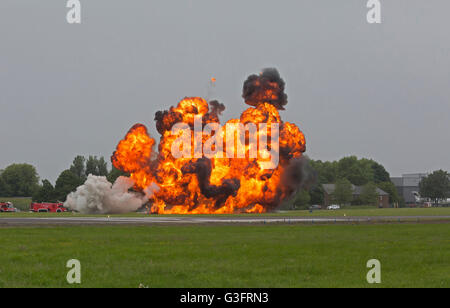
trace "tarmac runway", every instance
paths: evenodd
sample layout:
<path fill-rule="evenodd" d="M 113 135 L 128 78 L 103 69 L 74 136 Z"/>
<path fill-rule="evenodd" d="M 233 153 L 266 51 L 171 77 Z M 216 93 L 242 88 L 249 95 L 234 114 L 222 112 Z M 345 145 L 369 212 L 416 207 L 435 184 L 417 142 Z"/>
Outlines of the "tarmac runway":
<path fill-rule="evenodd" d="M 152 216 L 148 217 L 51 217 L 0 217 L 0 227 L 27 226 L 59 226 L 82 225 L 187 225 L 220 224 L 232 225 L 241 224 L 329 224 L 362 223 L 398 223 L 413 222 L 420 223 L 443 222 L 450 222 L 450 216 L 402 216 L 352 217 L 267 217 L 259 217 L 255 216 L 249 217 L 215 217 L 207 216 L 201 217 L 197 216 L 173 217 L 166 217 Z"/>

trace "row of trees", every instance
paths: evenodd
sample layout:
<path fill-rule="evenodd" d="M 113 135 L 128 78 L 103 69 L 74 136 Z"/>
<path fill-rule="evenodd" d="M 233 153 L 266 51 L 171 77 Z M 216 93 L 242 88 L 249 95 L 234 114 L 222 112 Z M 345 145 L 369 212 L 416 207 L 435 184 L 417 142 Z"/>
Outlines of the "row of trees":
<path fill-rule="evenodd" d="M 357 186 L 362 186 L 370 182 L 377 183 L 390 182 L 390 175 L 382 165 L 372 160 L 364 158 L 359 159 L 355 156 L 348 156 L 350 157 L 345 157 L 338 161 L 328 162 L 317 161 L 311 160 L 311 165 L 318 173 L 318 183 L 334 183 L 340 179 L 345 178 L 353 184 Z"/>
<path fill-rule="evenodd" d="M 109 181 L 113 183 L 120 176 L 124 174 L 122 172 L 113 167 L 110 171 L 108 165 L 103 156 L 99 158 L 95 156 L 90 156 L 86 158 L 83 156 L 76 156 L 74 159 L 72 164 L 69 169 L 63 171 L 59 176 L 54 186 L 47 180 L 43 180 L 41 185 L 33 196 L 33 201 L 38 202 L 42 202 L 46 201 L 53 202 L 66 200 L 67 195 L 76 190 L 76 188 L 83 184 L 86 180 L 88 175 L 103 176 L 107 177 Z"/>
<path fill-rule="evenodd" d="M 389 194 L 391 203 L 402 203 L 402 200 L 390 179 L 390 175 L 382 165 L 373 160 L 364 158 L 359 159 L 355 156 L 345 157 L 338 161 L 329 162 L 311 160 L 310 163 L 317 175 L 317 180 L 315 185 L 308 190 L 301 191 L 293 198 L 293 205 L 299 208 L 306 207 L 312 204 L 324 204 L 324 195 L 323 184 L 336 184 L 335 191 L 332 197 L 337 204 L 363 204 L 368 205 L 377 203 L 378 198 L 377 187 Z M 363 186 L 362 192 L 359 198 L 354 201 L 353 194 L 352 184 L 356 186 Z"/>
<path fill-rule="evenodd" d="M 332 195 L 333 202 L 340 205 L 355 204 L 361 204 L 366 205 L 377 206 L 379 198 L 379 195 L 377 189 L 377 185 L 372 182 L 370 182 L 362 186 L 362 190 L 359 196 L 355 200 L 353 192 L 353 187 L 351 182 L 345 178 L 338 180 L 335 185 L 335 189 Z M 394 195 L 398 195 L 395 190 Z"/>
<path fill-rule="evenodd" d="M 323 184 L 335 183 L 335 190 L 331 197 L 335 203 L 339 204 L 370 205 L 377 205 L 379 196 L 377 192 L 377 187 L 389 194 L 391 204 L 396 203 L 403 207 L 405 203 L 402 196 L 400 196 L 394 184 L 391 182 L 389 174 L 383 166 L 373 160 L 365 159 L 359 159 L 353 155 L 334 162 L 310 161 L 312 168 L 316 171 L 317 177 L 316 184 L 308 190 L 301 191 L 289 202 L 297 208 L 304 208 L 312 204 L 324 204 L 324 195 Z M 442 170 L 437 170 L 422 180 L 420 184 L 420 193 L 423 198 L 427 198 L 437 203 L 441 200 L 445 200 L 450 198 L 450 173 Z M 362 191 L 358 198 L 354 199 L 352 184 L 356 186 L 362 186 Z"/>
<path fill-rule="evenodd" d="M 350 156 L 334 162 L 310 161 L 311 166 L 317 174 L 317 180 L 315 185 L 307 190 L 300 191 L 289 203 L 297 207 L 306 207 L 312 204 L 324 204 L 324 197 L 323 184 L 335 183 L 336 187 L 333 196 L 334 202 L 341 204 L 376 204 L 378 198 L 377 187 L 389 194 L 391 203 L 403 203 L 402 199 L 394 185 L 390 180 L 390 175 L 383 166 L 372 160 Z M 0 197 L 27 197 L 32 196 L 34 201 L 38 202 L 49 201 L 65 201 L 67 195 L 85 182 L 88 175 L 106 176 L 112 184 L 118 177 L 125 174 L 113 167 L 108 170 L 108 165 L 103 157 L 90 156 L 86 158 L 82 156 L 76 156 L 69 168 L 61 173 L 56 181 L 55 186 L 48 180 L 44 180 L 39 185 L 39 177 L 35 167 L 28 164 L 13 164 L 0 171 Z M 440 170 L 431 174 L 420 183 L 420 190 L 422 197 L 430 198 L 436 202 L 443 199 L 450 198 L 450 173 Z M 358 186 L 364 186 L 359 199 L 353 200 L 352 184 Z"/>
<path fill-rule="evenodd" d="M 100 176 L 106 176 L 110 182 L 114 182 L 120 176 L 124 174 L 113 167 L 110 171 L 104 157 L 90 156 L 86 158 L 82 156 L 77 156 L 70 167 L 62 172 L 57 179 L 54 187 L 49 180 L 43 180 L 41 184 L 39 182 L 39 177 L 35 167 L 28 164 L 14 164 L 9 166 L 3 170 L 0 170 L 0 197 L 32 197 L 33 201 L 38 202 L 48 202 L 65 201 L 67 195 L 85 182 L 89 174 Z"/>

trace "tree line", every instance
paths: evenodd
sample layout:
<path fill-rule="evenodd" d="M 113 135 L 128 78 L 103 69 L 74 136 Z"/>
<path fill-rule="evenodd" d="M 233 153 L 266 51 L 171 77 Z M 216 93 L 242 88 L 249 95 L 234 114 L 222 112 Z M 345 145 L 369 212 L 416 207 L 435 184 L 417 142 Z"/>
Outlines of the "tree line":
<path fill-rule="evenodd" d="M 113 167 L 110 170 L 104 157 L 91 156 L 87 157 L 81 156 L 76 156 L 69 168 L 63 171 L 58 177 L 54 186 L 49 180 L 45 179 L 40 183 L 40 179 L 35 167 L 29 164 L 13 164 L 0 171 L 0 197 L 32 197 L 33 202 L 64 202 L 68 194 L 76 190 L 76 188 L 85 182 L 89 174 L 107 177 L 110 182 L 114 182 L 120 176 L 125 174 Z"/>
<path fill-rule="evenodd" d="M 401 207 L 405 205 L 405 202 L 390 179 L 390 175 L 387 171 L 384 166 L 373 160 L 364 158 L 359 159 L 355 156 L 349 156 L 336 161 L 328 161 L 310 160 L 311 168 L 316 171 L 317 177 L 315 185 L 305 190 L 301 190 L 291 201 L 290 205 L 299 208 L 306 208 L 313 204 L 324 204 L 324 193 L 323 184 L 335 184 L 335 189 L 331 197 L 334 202 L 341 205 L 349 204 L 356 205 L 377 205 L 379 196 L 377 191 L 377 187 L 389 194 L 389 200 L 391 204 L 397 204 Z M 448 172 L 440 170 L 431 174 L 422 181 L 420 189 L 422 197 L 431 198 L 432 200 L 450 198 L 450 176 Z M 358 186 L 362 186 L 362 191 L 358 198 L 353 197 L 353 185 Z"/>
<path fill-rule="evenodd" d="M 332 196 L 334 202 L 341 204 L 351 204 L 376 205 L 378 198 L 377 187 L 389 194 L 390 204 L 397 203 L 401 205 L 405 203 L 390 179 L 390 175 L 382 165 L 373 160 L 364 158 L 359 159 L 355 156 L 349 156 L 336 161 L 310 160 L 310 167 L 316 175 L 315 185 L 299 192 L 286 204 L 291 207 L 304 208 L 314 204 L 324 204 L 324 193 L 323 184 L 335 184 L 335 190 Z M 28 164 L 13 164 L 0 171 L 0 197 L 31 197 L 36 202 L 64 202 L 68 194 L 84 183 L 89 174 L 106 177 L 112 183 L 120 176 L 125 174 L 113 167 L 109 169 L 104 157 L 88 156 L 90 157 L 76 156 L 69 168 L 61 173 L 53 186 L 51 182 L 45 179 L 41 183 L 35 167 Z M 431 174 L 420 183 L 421 196 L 436 201 L 443 199 L 450 198 L 450 174 L 442 169 Z M 359 198 L 354 199 L 352 185 L 363 187 Z"/>
<path fill-rule="evenodd" d="M 401 199 L 394 184 L 391 182 L 390 175 L 386 170 L 384 166 L 373 160 L 364 158 L 359 159 L 355 156 L 349 156 L 336 161 L 332 161 L 310 160 L 311 167 L 316 173 L 317 177 L 315 185 L 306 190 L 300 191 L 293 199 L 292 205 L 298 208 L 305 208 L 312 204 L 324 204 L 325 192 L 322 184 L 335 184 L 335 189 L 332 195 L 333 202 L 341 205 L 348 204 L 358 205 L 362 204 L 366 205 L 377 204 L 378 198 L 377 188 L 381 189 L 389 194 L 391 203 L 401 203 Z M 356 199 L 353 198 L 353 185 L 363 187 L 361 195 Z"/>

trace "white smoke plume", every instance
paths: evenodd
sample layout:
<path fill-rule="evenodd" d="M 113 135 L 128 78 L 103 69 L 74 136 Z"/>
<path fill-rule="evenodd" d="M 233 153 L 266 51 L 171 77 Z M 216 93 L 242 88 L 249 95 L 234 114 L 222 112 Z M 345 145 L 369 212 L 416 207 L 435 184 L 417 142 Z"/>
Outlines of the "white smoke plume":
<path fill-rule="evenodd" d="M 64 204 L 65 207 L 83 214 L 120 214 L 134 212 L 143 206 L 158 188 L 155 184 L 146 189 L 146 195 L 128 191 L 134 186 L 134 181 L 126 177 L 119 177 L 113 185 L 105 177 L 89 175 L 86 181 L 82 186 L 78 187 L 76 191 L 68 195 L 67 200 Z"/>

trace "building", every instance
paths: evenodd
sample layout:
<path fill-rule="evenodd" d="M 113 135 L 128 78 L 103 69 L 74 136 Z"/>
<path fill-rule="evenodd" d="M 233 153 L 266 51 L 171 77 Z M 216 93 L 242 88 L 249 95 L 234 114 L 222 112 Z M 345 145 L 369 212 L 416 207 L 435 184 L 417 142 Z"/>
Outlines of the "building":
<path fill-rule="evenodd" d="M 334 192 L 335 188 L 335 184 L 323 184 L 324 194 L 324 206 L 327 207 L 332 204 L 332 195 Z M 379 207 L 382 208 L 388 208 L 390 207 L 389 198 L 389 194 L 382 190 L 378 188 L 377 187 L 377 191 L 379 196 Z M 363 187 L 359 186 L 352 185 L 353 193 L 353 198 L 356 199 L 361 195 Z"/>
<path fill-rule="evenodd" d="M 414 174 L 405 174 L 401 177 L 392 177 L 391 180 L 395 185 L 400 196 L 402 196 L 406 204 L 416 204 L 417 202 L 416 196 L 418 196 L 420 191 L 420 183 L 422 179 L 428 176 L 428 174 L 420 173 Z"/>

